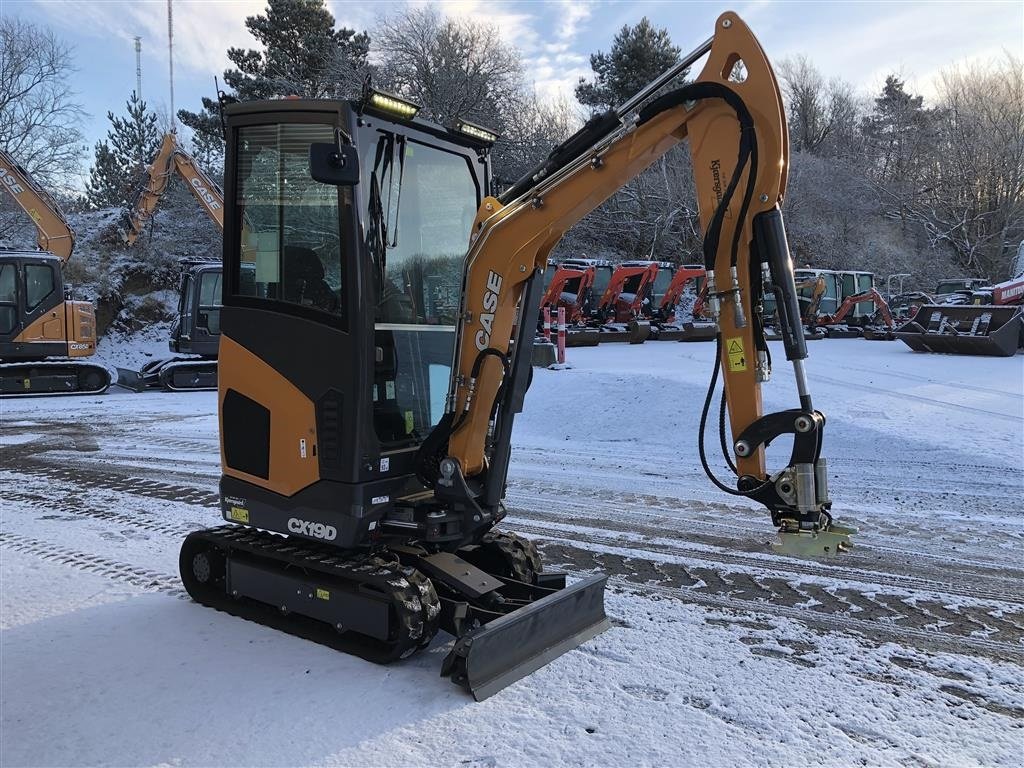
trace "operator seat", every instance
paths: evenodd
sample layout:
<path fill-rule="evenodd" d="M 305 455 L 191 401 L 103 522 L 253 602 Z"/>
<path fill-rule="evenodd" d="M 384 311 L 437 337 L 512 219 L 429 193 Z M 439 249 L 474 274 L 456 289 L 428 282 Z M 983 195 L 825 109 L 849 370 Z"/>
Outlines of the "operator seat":
<path fill-rule="evenodd" d="M 286 245 L 284 251 L 283 297 L 285 301 L 313 307 L 330 312 L 336 312 L 338 307 L 338 297 L 326 282 L 324 268 L 320 259 L 312 249 L 300 246 Z"/>

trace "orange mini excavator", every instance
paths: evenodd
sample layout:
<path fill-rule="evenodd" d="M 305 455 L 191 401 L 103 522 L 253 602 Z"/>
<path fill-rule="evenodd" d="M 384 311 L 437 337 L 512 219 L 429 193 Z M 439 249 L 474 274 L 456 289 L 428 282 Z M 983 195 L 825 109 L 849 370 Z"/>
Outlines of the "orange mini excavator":
<path fill-rule="evenodd" d="M 716 20 L 714 35 L 621 106 L 596 116 L 509 189 L 491 196 L 488 159 L 494 135 L 467 121 L 444 127 L 416 117 L 417 104 L 369 88 L 355 101 L 283 100 L 236 104 L 226 108 L 225 282 L 218 398 L 222 454 L 221 509 L 225 525 L 188 535 L 179 554 L 182 580 L 197 602 L 383 663 L 425 649 L 441 629 L 455 637 L 441 672 L 483 699 L 606 629 L 603 574 L 572 581 L 545 568 L 535 544 L 502 527 L 512 428 L 530 382 L 532 346 L 548 256 L 567 229 L 671 149 L 688 141 L 703 231 L 709 307 L 720 337 L 696 439 L 707 476 L 724 493 L 761 503 L 779 531 L 779 546 L 788 553 L 827 555 L 847 549 L 851 530 L 833 523 L 822 448 L 825 417 L 813 404 L 802 362 L 807 355 L 780 206 L 786 189 L 789 149 L 780 91 L 763 50 L 737 14 L 725 13 Z M 771 368 L 757 307 L 766 280 L 774 287 L 785 351 L 797 381 L 791 409 L 764 414 L 760 389 Z M 724 377 L 726 414 L 720 436 L 735 476 L 716 478 L 705 455 L 703 436 L 720 376 Z M 706 55 L 706 63 L 694 81 L 663 93 L 663 87 Z M 765 447 L 789 442 L 792 452 L 769 472 Z M 468 207 L 477 211 L 468 232 L 462 216 Z"/>

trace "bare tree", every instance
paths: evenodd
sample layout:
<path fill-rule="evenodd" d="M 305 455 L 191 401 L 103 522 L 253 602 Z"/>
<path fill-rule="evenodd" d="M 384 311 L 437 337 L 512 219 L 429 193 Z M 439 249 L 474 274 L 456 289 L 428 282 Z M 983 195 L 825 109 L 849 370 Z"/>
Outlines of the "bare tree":
<path fill-rule="evenodd" d="M 497 27 L 465 19 L 446 19 L 431 7 L 414 8 L 400 14 L 382 19 L 374 36 L 375 45 L 383 60 L 377 74 L 384 86 L 420 104 L 427 116 L 440 123 L 447 124 L 459 118 L 474 120 L 502 131 L 518 110 L 523 100 L 522 66 L 517 50 L 501 42 Z"/>
<path fill-rule="evenodd" d="M 5 16 L 0 19 L 0 146 L 10 153 L 39 183 L 51 188 L 65 185 L 79 170 L 79 161 L 84 151 L 82 134 L 76 125 L 85 114 L 69 84 L 73 69 L 71 49 L 47 29 L 11 16 Z"/>
<path fill-rule="evenodd" d="M 852 149 L 851 140 L 856 137 L 860 111 L 859 103 L 850 84 L 837 78 L 827 81 L 817 68 L 803 55 L 781 60 L 777 67 L 786 104 L 790 133 L 794 150 L 802 150 L 825 156 L 848 154 Z"/>
<path fill-rule="evenodd" d="M 1016 247 L 1024 235 L 1024 76 L 1021 59 L 1007 52 L 1000 61 L 947 70 L 939 77 L 937 114 L 938 147 L 923 175 L 923 187 L 909 208 L 909 216 L 923 227 L 932 247 L 952 247 L 962 268 L 997 280 L 1008 276 Z"/>

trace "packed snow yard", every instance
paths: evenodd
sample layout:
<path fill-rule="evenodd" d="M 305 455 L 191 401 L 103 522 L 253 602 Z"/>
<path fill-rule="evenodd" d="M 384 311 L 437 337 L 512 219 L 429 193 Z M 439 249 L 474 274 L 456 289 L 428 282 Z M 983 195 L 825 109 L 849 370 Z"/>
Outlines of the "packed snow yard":
<path fill-rule="evenodd" d="M 1024 509 L 1024 358 L 973 358 L 915 354 L 899 343 L 828 339 L 810 345 L 809 375 L 816 406 L 828 415 L 825 446 L 836 518 L 859 528 L 854 551 L 830 561 L 799 560 L 771 553 L 771 522 L 761 509 L 715 491 L 699 467 L 695 435 L 715 345 L 654 343 L 569 350 L 569 370 L 538 370 L 516 429 L 505 526 L 537 540 L 550 568 L 562 566 L 574 576 L 608 572 L 611 629 L 480 704 L 436 674 L 451 638 L 441 633 L 426 652 L 386 668 L 193 604 L 177 577 L 178 547 L 190 530 L 219 524 L 216 393 L 158 393 L 7 400 L 2 403 L 2 765 L 725 765 L 1020 765 L 1024 740 Z M 764 390 L 769 411 L 793 406 L 792 374 L 775 343 L 776 380 Z M 118 362 L 119 350 L 100 348 L 105 362 Z M 768 452 L 784 463 L 789 451 L 780 444 Z"/>

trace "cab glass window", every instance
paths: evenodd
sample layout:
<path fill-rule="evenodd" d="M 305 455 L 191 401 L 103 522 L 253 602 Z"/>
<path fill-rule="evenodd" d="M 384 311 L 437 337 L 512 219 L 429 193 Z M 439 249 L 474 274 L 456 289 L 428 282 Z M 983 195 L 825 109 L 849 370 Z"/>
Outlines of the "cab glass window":
<path fill-rule="evenodd" d="M 10 333 L 14 328 L 17 322 L 17 287 L 16 266 L 10 263 L 0 264 L 0 334 Z"/>
<path fill-rule="evenodd" d="M 216 335 L 221 333 L 220 324 L 220 313 L 222 301 L 222 273 L 218 271 L 201 273 L 199 296 L 199 314 L 205 318 L 205 328 L 209 334 Z"/>
<path fill-rule="evenodd" d="M 612 266 L 597 266 L 595 273 L 595 280 L 593 284 L 593 294 L 596 299 L 600 300 L 606 290 L 611 278 L 613 271 Z"/>
<path fill-rule="evenodd" d="M 670 284 L 673 276 L 673 271 L 669 268 L 660 268 L 656 274 L 653 285 L 652 294 L 652 302 L 656 304 L 660 303 L 661 299 L 664 295 Z"/>
<path fill-rule="evenodd" d="M 239 295 L 300 306 L 337 316 L 343 313 L 343 274 L 339 209 L 339 194 L 351 200 L 351 188 L 322 184 L 312 179 L 309 168 L 310 143 L 335 141 L 333 128 L 327 125 L 286 123 L 282 124 L 239 127 L 236 163 L 238 201 L 241 218 L 241 255 L 237 280 Z"/>
<path fill-rule="evenodd" d="M 0 264 L 0 303 L 16 303 L 16 266 L 11 263 Z"/>
<path fill-rule="evenodd" d="M 219 272 L 206 272 L 202 274 L 200 286 L 200 293 L 199 304 L 203 307 L 209 307 L 220 306 L 222 302 L 222 274 Z"/>
<path fill-rule="evenodd" d="M 472 224 L 480 201 L 477 184 L 468 157 L 388 132 L 378 132 L 375 146 L 362 154 L 367 245 L 377 276 L 377 300 L 375 334 L 377 358 L 372 394 L 376 432 L 383 445 L 396 445 L 421 440 L 440 419 L 447 393 L 455 340 L 455 326 L 461 295 L 462 270 Z"/>
<path fill-rule="evenodd" d="M 55 289 L 53 270 L 49 265 L 27 264 L 25 268 L 26 302 L 26 309 L 30 311 L 35 310 Z"/>

